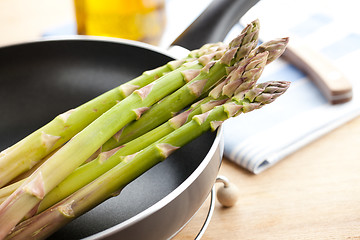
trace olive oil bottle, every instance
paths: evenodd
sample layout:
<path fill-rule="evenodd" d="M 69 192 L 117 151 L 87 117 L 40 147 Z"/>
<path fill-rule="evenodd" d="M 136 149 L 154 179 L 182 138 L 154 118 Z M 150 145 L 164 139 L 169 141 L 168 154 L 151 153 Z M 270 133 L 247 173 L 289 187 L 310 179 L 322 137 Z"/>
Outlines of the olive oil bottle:
<path fill-rule="evenodd" d="M 152 44 L 157 45 L 160 39 L 164 29 L 166 20 L 165 13 L 165 0 L 74 0 L 78 34 L 85 35 L 89 35 L 115 37 L 140 41 Z"/>

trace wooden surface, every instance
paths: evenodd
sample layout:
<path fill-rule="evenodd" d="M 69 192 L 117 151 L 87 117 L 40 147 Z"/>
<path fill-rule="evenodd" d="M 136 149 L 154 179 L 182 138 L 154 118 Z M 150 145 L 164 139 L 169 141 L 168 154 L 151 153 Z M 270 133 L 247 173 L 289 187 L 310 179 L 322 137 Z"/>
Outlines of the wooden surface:
<path fill-rule="evenodd" d="M 225 159 L 219 173 L 224 175 L 239 187 L 240 194 L 238 204 L 231 208 L 223 208 L 217 203 L 213 218 L 203 238 L 216 240 L 223 239 L 287 239 L 360 239 L 360 118 L 357 118 L 288 157 L 270 169 L 258 175 L 254 175 L 236 166 Z M 0 45 L 4 45 L 38 39 L 44 31 L 63 23 L 74 20 L 72 2 L 69 0 L 0 0 Z M 193 239 L 205 218 L 208 203 L 206 203 L 191 221 L 174 239 Z"/>
<path fill-rule="evenodd" d="M 311 144 L 280 162 L 275 166 L 259 175 L 253 175 L 225 160 L 219 173 L 226 176 L 240 188 L 240 195 L 237 205 L 231 208 L 224 208 L 217 204 L 211 223 L 203 238 L 208 240 L 227 239 L 255 240 L 266 239 L 312 239 L 316 240 L 323 239 L 360 239 L 360 178 L 359 174 L 360 166 L 359 158 L 360 154 L 358 147 L 360 143 L 360 118 L 357 118 Z M 175 240 L 186 239 L 191 239 L 201 226 L 207 210 L 205 205 Z"/>

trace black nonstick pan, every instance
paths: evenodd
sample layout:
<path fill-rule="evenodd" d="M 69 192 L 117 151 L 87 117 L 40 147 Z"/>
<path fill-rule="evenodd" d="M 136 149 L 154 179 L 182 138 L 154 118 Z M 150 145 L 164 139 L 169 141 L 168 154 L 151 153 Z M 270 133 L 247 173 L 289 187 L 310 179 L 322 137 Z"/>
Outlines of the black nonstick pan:
<path fill-rule="evenodd" d="M 77 106 L 139 75 L 144 71 L 164 64 L 174 58 L 168 52 L 142 43 L 116 39 L 85 37 L 75 37 L 70 39 L 44 40 L 9 46 L 0 48 L 0 150 L 5 149 L 48 122 L 59 114 Z M 205 200 L 214 184 L 222 159 L 222 143 L 221 130 L 216 133 L 208 133 L 179 150 L 165 161 L 159 164 L 128 185 L 117 197 L 110 199 L 77 219 L 53 235 L 50 239 L 165 239 L 170 238 L 189 221 Z M 205 11 L 175 43 L 191 50 L 199 47 L 205 43 L 221 41 L 232 26 L 257 0 L 214 0 Z"/>

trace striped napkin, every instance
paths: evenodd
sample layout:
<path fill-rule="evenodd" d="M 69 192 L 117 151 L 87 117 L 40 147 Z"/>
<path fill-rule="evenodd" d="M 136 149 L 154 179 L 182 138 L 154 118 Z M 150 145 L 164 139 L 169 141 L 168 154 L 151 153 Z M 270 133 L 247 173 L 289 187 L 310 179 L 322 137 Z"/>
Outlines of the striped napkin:
<path fill-rule="evenodd" d="M 243 17 L 244 22 L 249 22 L 257 18 L 260 20 L 261 31 L 271 31 L 279 26 L 300 40 L 305 42 L 315 50 L 321 53 L 339 67 L 353 85 L 353 101 L 344 104 L 330 105 L 314 84 L 303 73 L 287 62 L 280 59 L 267 66 L 260 81 L 277 80 L 292 81 L 289 91 L 274 102 L 258 111 L 251 112 L 230 120 L 224 124 L 225 149 L 224 155 L 230 160 L 252 172 L 257 174 L 267 169 L 285 157 L 339 126 L 360 115 L 360 91 L 359 74 L 357 65 L 360 58 L 360 29 L 357 25 L 360 21 L 360 16 L 356 12 L 357 7 L 355 2 L 349 0 L 337 1 L 323 1 L 303 0 L 299 1 L 273 0 L 262 1 L 251 11 Z M 237 33 L 241 30 L 241 26 L 237 24 L 227 38 L 231 39 Z M 288 35 L 281 35 L 277 37 L 283 37 Z"/>

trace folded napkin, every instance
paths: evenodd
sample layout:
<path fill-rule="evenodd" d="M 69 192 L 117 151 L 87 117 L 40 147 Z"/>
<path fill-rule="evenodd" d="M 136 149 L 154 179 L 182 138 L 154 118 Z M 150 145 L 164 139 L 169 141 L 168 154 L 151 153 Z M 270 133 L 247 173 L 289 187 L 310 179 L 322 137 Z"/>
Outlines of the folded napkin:
<path fill-rule="evenodd" d="M 248 113 L 228 121 L 224 125 L 225 150 L 224 154 L 230 160 L 256 174 L 260 173 L 288 155 L 360 114 L 360 93 L 359 76 L 357 64 L 360 58 L 360 33 L 356 32 L 358 27 L 354 23 L 360 22 L 359 14 L 355 13 L 356 5 L 350 1 L 314 1 L 307 0 L 297 1 L 269 0 L 260 2 L 256 9 L 256 16 L 250 13 L 244 17 L 247 23 L 256 18 L 260 19 L 261 31 L 270 31 L 274 28 L 282 27 L 321 53 L 339 67 L 339 68 L 353 84 L 353 101 L 344 104 L 330 105 L 314 84 L 300 71 L 290 64 L 281 59 L 277 60 L 266 67 L 260 82 L 271 80 L 283 80 L 293 82 L 286 93 L 270 105 L 264 107 L 260 110 Z M 240 25 L 234 28 L 232 32 L 237 33 L 242 29 Z M 233 38 L 232 33 L 227 38 Z"/>

